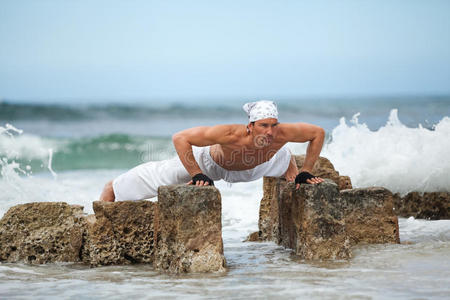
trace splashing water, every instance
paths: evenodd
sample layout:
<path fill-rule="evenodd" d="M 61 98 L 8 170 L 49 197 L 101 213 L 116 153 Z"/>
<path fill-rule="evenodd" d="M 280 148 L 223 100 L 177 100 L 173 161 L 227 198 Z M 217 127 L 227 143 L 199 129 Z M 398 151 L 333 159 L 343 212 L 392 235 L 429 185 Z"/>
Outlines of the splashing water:
<path fill-rule="evenodd" d="M 354 115 L 351 121 L 351 125 L 347 125 L 345 118 L 340 118 L 340 123 L 332 132 L 331 142 L 325 145 L 322 154 L 332 162 L 341 175 L 349 175 L 355 187 L 383 186 L 394 192 L 405 194 L 411 191 L 429 192 L 434 191 L 450 191 L 450 152 L 450 117 L 445 117 L 431 129 L 424 128 L 420 125 L 416 128 L 409 128 L 402 124 L 398 117 L 398 109 L 392 109 L 387 124 L 376 131 L 370 131 L 367 125 L 358 121 L 359 113 Z"/>
<path fill-rule="evenodd" d="M 23 130 L 18 129 L 10 124 L 6 124 L 5 127 L 0 126 L 0 172 L 2 195 L 7 199 L 1 199 L 12 203 L 23 202 L 28 202 L 32 200 L 29 195 L 33 195 L 34 200 L 40 190 L 39 187 L 32 184 L 27 179 L 32 179 L 32 169 L 30 165 L 23 166 L 15 160 L 22 158 L 28 154 L 28 153 L 22 149 L 31 149 L 36 145 L 29 146 L 27 144 L 25 148 L 23 144 L 17 142 L 17 136 L 23 135 Z M 57 175 L 52 169 L 51 161 L 52 153 L 52 149 L 48 149 L 48 169 L 55 179 Z M 45 150 L 41 147 L 33 148 L 39 157 L 42 157 L 42 154 Z M 32 154 L 32 156 L 37 156 Z"/>

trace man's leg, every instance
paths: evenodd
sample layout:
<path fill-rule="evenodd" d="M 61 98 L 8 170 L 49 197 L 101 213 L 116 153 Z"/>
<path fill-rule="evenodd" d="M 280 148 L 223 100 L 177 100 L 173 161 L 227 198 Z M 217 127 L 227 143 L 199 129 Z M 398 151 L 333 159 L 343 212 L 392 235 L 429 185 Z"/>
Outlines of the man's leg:
<path fill-rule="evenodd" d="M 112 180 L 105 184 L 102 193 L 100 197 L 100 201 L 110 202 L 114 202 L 115 201 L 115 197 L 114 192 L 112 185 L 113 181 Z"/>
<path fill-rule="evenodd" d="M 191 179 L 178 157 L 168 160 L 148 162 L 137 166 L 111 181 L 106 184 L 100 197 L 100 200 L 109 202 L 129 200 L 139 200 L 152 198 L 157 196 L 159 186 L 174 184 L 186 183 Z"/>

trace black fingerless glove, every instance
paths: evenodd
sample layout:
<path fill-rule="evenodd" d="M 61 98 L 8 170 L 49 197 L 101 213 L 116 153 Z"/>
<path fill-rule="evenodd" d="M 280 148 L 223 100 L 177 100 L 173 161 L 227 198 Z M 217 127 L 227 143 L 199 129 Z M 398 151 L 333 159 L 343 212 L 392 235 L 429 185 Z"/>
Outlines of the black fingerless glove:
<path fill-rule="evenodd" d="M 192 177 L 192 184 L 194 185 L 199 181 L 204 181 L 204 183 L 208 182 L 210 184 L 208 185 L 214 186 L 214 182 L 207 176 L 201 173 L 199 173 Z"/>
<path fill-rule="evenodd" d="M 301 172 L 296 176 L 295 180 L 295 184 L 307 183 L 306 180 L 309 179 L 316 177 L 308 172 Z"/>

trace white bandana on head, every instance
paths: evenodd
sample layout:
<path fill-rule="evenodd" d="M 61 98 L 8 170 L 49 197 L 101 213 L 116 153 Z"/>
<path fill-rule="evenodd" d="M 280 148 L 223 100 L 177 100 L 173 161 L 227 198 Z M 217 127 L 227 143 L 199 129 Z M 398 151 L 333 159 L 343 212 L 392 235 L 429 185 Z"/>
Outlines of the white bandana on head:
<path fill-rule="evenodd" d="M 274 118 L 278 119 L 278 113 L 276 104 L 272 101 L 264 100 L 259 101 L 247 103 L 243 105 L 243 109 L 247 114 L 249 118 L 249 122 L 254 122 L 263 119 L 270 118 Z"/>

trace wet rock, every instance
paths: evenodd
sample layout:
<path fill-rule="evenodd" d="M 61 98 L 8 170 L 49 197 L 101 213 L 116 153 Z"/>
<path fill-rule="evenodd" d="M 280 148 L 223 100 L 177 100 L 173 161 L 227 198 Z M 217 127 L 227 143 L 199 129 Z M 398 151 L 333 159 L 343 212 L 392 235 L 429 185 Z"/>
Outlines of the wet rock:
<path fill-rule="evenodd" d="M 353 245 L 362 243 L 371 244 L 396 243 L 400 243 L 399 232 L 398 218 L 395 214 L 394 208 L 393 194 L 387 189 L 380 187 L 373 187 L 369 188 L 362 188 L 340 191 L 340 202 L 344 215 L 346 230 Z"/>
<path fill-rule="evenodd" d="M 352 189 L 351 179 L 347 176 L 340 176 L 338 171 L 336 171 L 333 165 L 327 158 L 323 157 L 319 157 L 314 166 L 312 172 L 313 175 L 326 179 L 330 179 L 338 185 L 339 190 L 348 189 Z M 300 170 L 304 164 L 305 155 L 294 155 L 296 160 L 298 169 Z"/>
<path fill-rule="evenodd" d="M 140 201 L 102 202 L 98 201 L 93 202 L 93 206 L 95 214 L 86 218 L 86 228 L 85 241 L 82 253 L 82 257 L 83 261 L 93 266 L 126 264 L 135 263 L 153 263 L 158 227 L 158 204 L 150 201 L 142 200 Z"/>
<path fill-rule="evenodd" d="M 259 234 L 258 240 L 263 241 L 271 241 L 278 242 L 279 224 L 278 218 L 279 214 L 278 207 L 278 201 L 281 192 L 284 188 L 288 182 L 284 178 L 270 177 L 263 177 L 263 197 L 260 204 L 259 216 L 258 225 L 259 229 L 258 236 Z"/>
<path fill-rule="evenodd" d="M 279 229 L 278 220 L 278 200 L 282 191 L 288 183 L 284 178 L 272 177 L 264 177 L 263 182 L 263 197 L 260 204 L 259 219 L 258 223 L 259 231 L 259 240 L 264 241 L 272 241 L 277 242 Z M 352 188 L 351 179 L 347 176 L 340 176 L 330 161 L 323 157 L 319 157 L 314 166 L 312 173 L 317 176 L 321 177 L 325 179 L 330 179 L 337 184 L 339 190 L 350 189 Z M 305 155 L 294 155 L 299 170 L 304 164 Z"/>
<path fill-rule="evenodd" d="M 293 249 L 295 253 L 302 258 L 310 260 L 317 259 L 345 259 L 351 257 L 350 240 L 345 227 L 345 217 L 340 200 L 338 186 L 330 180 L 328 180 L 318 185 L 314 185 L 302 184 L 299 190 L 295 190 L 295 184 L 290 182 L 282 192 L 279 200 L 279 222 L 280 228 L 279 243 L 285 247 Z"/>
<path fill-rule="evenodd" d="M 248 235 L 248 237 L 243 241 L 246 242 L 255 242 L 260 241 L 259 234 L 258 230 L 257 232 L 254 232 Z"/>
<path fill-rule="evenodd" d="M 394 195 L 395 203 L 395 210 L 398 215 L 404 217 L 408 217 L 412 216 L 415 218 L 435 220 L 444 219 L 450 219 L 450 193 L 446 192 L 429 192 L 423 193 L 415 192 L 411 192 L 402 197 L 398 194 Z"/>
<path fill-rule="evenodd" d="M 345 259 L 351 257 L 351 246 L 362 243 L 399 243 L 398 219 L 393 210 L 393 195 L 389 190 L 382 188 L 350 189 L 339 191 L 337 184 L 328 178 L 323 183 L 315 185 L 303 184 L 296 191 L 294 183 L 279 184 L 285 179 L 271 179 L 264 182 L 272 187 L 265 186 L 265 191 L 272 191 L 270 201 L 265 203 L 272 204 L 264 224 L 271 224 L 270 232 L 265 228 L 260 228 L 261 231 L 269 232 L 272 240 L 288 248 L 293 249 L 295 253 L 305 259 Z M 268 220 L 277 213 L 278 217 Z"/>
<path fill-rule="evenodd" d="M 60 202 L 41 202 L 39 203 L 29 203 L 15 206 L 9 209 L 0 222 L 0 261 L 13 262 L 21 262 L 35 264 L 40 264 L 52 262 L 77 262 L 81 260 L 80 256 L 82 245 L 82 240 L 84 229 L 83 207 Z"/>
<path fill-rule="evenodd" d="M 223 248 L 221 224 L 221 197 L 219 191 L 214 187 L 201 187 L 182 185 L 160 186 L 158 193 L 159 209 L 159 230 L 160 234 L 154 264 L 157 269 L 175 273 L 200 272 L 213 272 L 225 270 L 225 259 L 223 253 Z"/>
<path fill-rule="evenodd" d="M 337 184 L 339 189 L 339 190 L 352 189 L 352 187 L 351 180 L 349 176 L 339 176 Z"/>

